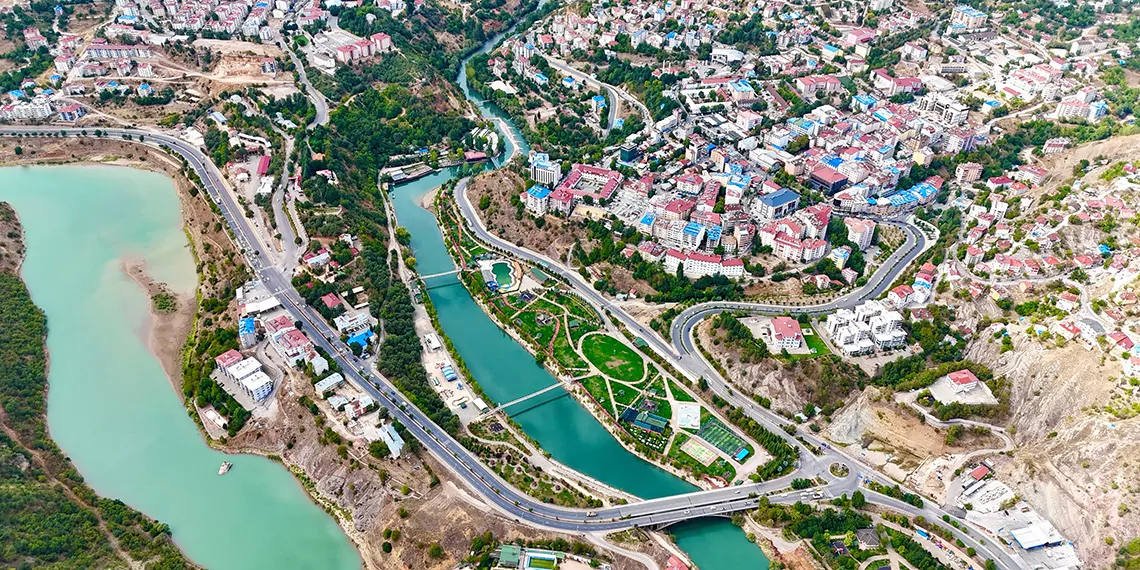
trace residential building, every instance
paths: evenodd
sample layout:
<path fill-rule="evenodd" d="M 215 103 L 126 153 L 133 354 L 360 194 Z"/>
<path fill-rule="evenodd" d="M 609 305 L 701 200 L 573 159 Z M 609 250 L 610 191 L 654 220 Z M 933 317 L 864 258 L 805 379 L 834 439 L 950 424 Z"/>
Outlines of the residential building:
<path fill-rule="evenodd" d="M 549 197 L 551 193 L 550 189 L 544 186 L 535 185 L 529 188 L 526 192 L 522 193 L 522 196 L 526 209 L 536 216 L 542 216 L 546 214 L 549 209 Z"/>
<path fill-rule="evenodd" d="M 849 217 L 844 219 L 848 233 L 847 237 L 859 250 L 863 251 L 871 246 L 874 235 L 876 224 L 873 220 Z"/>
<path fill-rule="evenodd" d="M 788 216 L 798 208 L 800 196 L 789 189 L 783 188 L 775 192 L 758 197 L 753 203 L 753 216 L 760 220 L 772 220 Z"/>
<path fill-rule="evenodd" d="M 799 322 L 795 319 L 785 316 L 773 317 L 770 321 L 772 332 L 773 343 L 776 348 L 783 349 L 792 350 L 800 348 L 803 344 L 803 333 Z"/>
<path fill-rule="evenodd" d="M 951 385 L 956 393 L 960 393 L 969 391 L 978 386 L 979 381 L 973 372 L 967 369 L 956 371 L 948 374 Z"/>

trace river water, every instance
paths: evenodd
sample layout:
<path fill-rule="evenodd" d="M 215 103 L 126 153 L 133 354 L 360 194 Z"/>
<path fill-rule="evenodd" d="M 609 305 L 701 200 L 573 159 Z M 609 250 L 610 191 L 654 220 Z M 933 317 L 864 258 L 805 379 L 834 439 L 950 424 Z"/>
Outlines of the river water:
<path fill-rule="evenodd" d="M 287 469 L 264 458 L 249 455 L 227 456 L 208 447 L 184 409 L 159 363 L 147 347 L 143 336 L 150 303 L 143 290 L 122 272 L 123 259 L 145 259 L 149 274 L 181 293 L 193 292 L 196 279 L 194 262 L 181 226 L 178 199 L 170 178 L 124 167 L 88 166 L 0 168 L 0 200 L 11 202 L 22 220 L 27 236 L 27 258 L 22 273 L 35 302 L 47 313 L 49 329 L 47 343 L 50 354 L 48 420 L 51 434 L 88 482 L 99 494 L 121 500 L 170 526 L 175 541 L 193 561 L 211 569 L 359 569 L 359 556 L 333 519 L 313 504 Z M 217 476 L 218 466 L 226 459 L 235 465 L 225 477 Z"/>
<path fill-rule="evenodd" d="M 514 412 L 511 417 L 556 460 L 605 483 L 646 499 L 693 491 L 695 487 L 626 451 L 589 412 L 560 388 Z M 433 279 L 429 292 L 442 326 L 480 385 L 495 402 L 507 402 L 557 382 L 540 366 L 528 352 L 503 331 L 477 305 L 455 275 Z M 677 543 L 702 570 L 766 570 L 770 564 L 759 548 L 747 540 L 743 531 L 725 519 L 712 518 L 672 527 Z M 423 196 L 452 178 L 451 171 L 442 171 L 395 188 L 392 201 L 400 224 L 409 230 L 418 270 L 423 274 L 448 271 L 454 267 L 433 214 L 420 206 Z M 499 128 L 512 130 L 511 136 L 505 136 L 506 156 L 513 156 L 512 138 L 526 144 L 522 134 L 501 110 L 469 91 L 463 62 L 456 83 L 486 119 L 494 120 Z M 488 41 L 479 53 L 492 49 L 503 35 Z M 530 149 L 517 149 L 523 154 Z"/>

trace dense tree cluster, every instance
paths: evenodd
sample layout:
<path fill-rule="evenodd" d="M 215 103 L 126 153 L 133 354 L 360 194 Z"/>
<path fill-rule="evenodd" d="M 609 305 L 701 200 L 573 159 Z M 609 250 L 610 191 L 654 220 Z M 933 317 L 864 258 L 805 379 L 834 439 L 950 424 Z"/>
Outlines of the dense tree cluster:
<path fill-rule="evenodd" d="M 189 567 L 169 538 L 169 529 L 119 502 L 101 498 L 83 483 L 83 479 L 46 433 L 46 420 L 47 360 L 44 344 L 47 333 L 46 317 L 34 304 L 25 286 L 18 276 L 0 272 L 0 399 L 5 415 L 4 424 L 12 428 L 19 441 L 0 431 L 0 538 L 0 567 L 48 567 L 66 570 L 113 566 L 121 563 L 111 549 L 109 538 L 99 526 L 100 516 L 132 559 L 152 561 L 150 568 L 172 570 Z M 78 500 L 74 499 L 52 480 L 61 482 Z"/>
<path fill-rule="evenodd" d="M 389 379 L 420 409 L 434 422 L 446 431 L 454 435 L 459 432 L 460 424 L 458 417 L 453 414 L 431 386 L 428 374 L 422 363 L 422 345 L 414 325 L 414 309 L 409 291 L 402 280 L 391 278 L 398 273 L 395 256 L 390 267 L 382 250 L 371 248 L 364 252 L 365 273 L 372 301 L 370 309 L 374 317 L 382 321 L 383 343 L 379 350 L 378 370 Z"/>

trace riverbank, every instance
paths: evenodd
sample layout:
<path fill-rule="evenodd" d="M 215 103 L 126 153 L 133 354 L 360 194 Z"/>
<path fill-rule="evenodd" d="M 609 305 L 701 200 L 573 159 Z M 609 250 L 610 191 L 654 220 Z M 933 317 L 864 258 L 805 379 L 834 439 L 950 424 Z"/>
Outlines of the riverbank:
<path fill-rule="evenodd" d="M 195 567 L 172 542 L 169 528 L 120 503 L 102 499 L 73 474 L 75 469 L 49 436 L 46 421 L 47 367 L 47 322 L 44 314 L 33 302 L 19 272 L 25 252 L 23 227 L 10 203 L 0 202 L 0 227 L 3 231 L 4 264 L 0 270 L 0 357 L 0 397 L 5 403 L 0 412 L 0 454 L 17 468 L 0 474 L 0 484 L 4 489 L 3 523 L 0 534 L 21 537 L 0 554 L 0 566 L 46 566 L 65 561 L 80 567 L 126 566 L 138 570 L 150 563 L 171 569 Z M 49 543 L 57 545 L 46 550 L 37 546 Z"/>
<path fill-rule="evenodd" d="M 712 488 L 712 482 L 666 461 L 673 444 L 673 436 L 667 438 L 662 451 L 638 449 L 645 444 L 638 442 L 619 425 L 615 414 L 606 411 L 594 395 L 581 382 L 575 381 L 585 376 L 596 376 L 601 373 L 582 356 L 578 356 L 587 366 L 585 374 L 574 374 L 563 368 L 566 364 L 557 358 L 558 350 L 546 351 L 525 338 L 520 331 L 489 305 L 490 299 L 483 290 L 461 278 L 471 297 L 478 306 L 495 325 L 533 356 L 551 375 L 567 386 L 566 390 L 626 451 L 644 461 L 688 483 L 703 489 Z M 441 217 L 445 214 L 454 218 L 459 225 L 463 219 L 456 210 L 449 193 L 436 195 L 434 212 L 441 228 L 449 228 L 451 220 Z M 655 364 L 643 361 L 644 378 L 634 384 L 659 382 L 658 377 L 679 388 L 679 382 L 663 371 L 657 370 Z M 462 266 L 465 261 L 465 254 L 457 249 L 463 238 L 452 237 L 443 241 L 448 253 L 457 265 Z M 603 334 L 626 347 L 628 339 L 607 334 L 604 320 L 597 332 L 585 334 Z M 466 237 L 479 248 L 488 248 L 469 233 Z M 579 350 L 572 345 L 571 349 L 577 356 Z M 563 334 L 557 327 L 553 335 Z M 716 415 L 712 409 L 707 409 L 710 414 Z M 648 454 L 655 451 L 655 457 Z M 754 456 L 749 463 L 756 461 Z"/>
<path fill-rule="evenodd" d="M 181 382 L 182 378 L 181 365 L 183 351 L 192 332 L 195 319 L 197 315 L 197 303 L 194 295 L 177 293 L 164 283 L 157 281 L 147 273 L 145 262 L 141 260 L 123 260 L 122 271 L 144 291 L 150 303 L 147 319 L 143 333 L 147 346 L 160 363 L 176 393 L 181 394 Z"/>

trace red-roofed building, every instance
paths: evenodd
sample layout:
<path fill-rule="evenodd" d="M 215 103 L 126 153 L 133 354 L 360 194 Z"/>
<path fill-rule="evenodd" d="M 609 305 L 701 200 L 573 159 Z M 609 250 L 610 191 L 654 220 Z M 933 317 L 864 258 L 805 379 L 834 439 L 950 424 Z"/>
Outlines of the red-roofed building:
<path fill-rule="evenodd" d="M 773 332 L 773 339 L 775 346 L 781 349 L 796 349 L 803 345 L 803 335 L 801 327 L 798 321 L 790 317 L 781 316 L 772 318 L 770 321 Z"/>
<path fill-rule="evenodd" d="M 897 307 L 902 307 L 908 302 L 913 294 L 913 288 L 908 285 L 900 285 L 890 290 L 887 296 L 887 301 Z"/>
<path fill-rule="evenodd" d="M 557 185 L 556 190 L 564 190 L 578 198 L 584 198 L 588 197 L 595 201 L 606 200 L 610 199 L 623 182 L 623 176 L 619 172 L 598 167 L 580 164 L 574 164 L 569 174 Z"/>
<path fill-rule="evenodd" d="M 215 357 L 217 368 L 225 370 L 244 359 L 244 357 L 241 353 L 234 349 L 231 349 Z"/>
<path fill-rule="evenodd" d="M 980 481 L 984 478 L 990 474 L 990 470 L 986 466 L 982 465 L 976 468 L 969 473 L 969 476 L 973 478 L 976 481 Z"/>
<path fill-rule="evenodd" d="M 1118 346 L 1125 351 L 1131 351 L 1135 345 L 1131 338 L 1125 333 L 1122 331 L 1118 330 L 1105 335 Z"/>
<path fill-rule="evenodd" d="M 955 392 L 959 393 L 971 390 L 977 386 L 979 381 L 972 371 L 964 369 L 955 372 L 951 372 L 948 377 Z"/>
<path fill-rule="evenodd" d="M 689 567 L 681 560 L 675 556 L 670 556 L 667 562 L 666 569 L 664 570 L 689 570 Z"/>
<path fill-rule="evenodd" d="M 321 300 L 325 305 L 328 309 L 333 309 L 340 305 L 341 301 L 339 297 L 334 293 L 329 293 L 322 296 Z"/>

